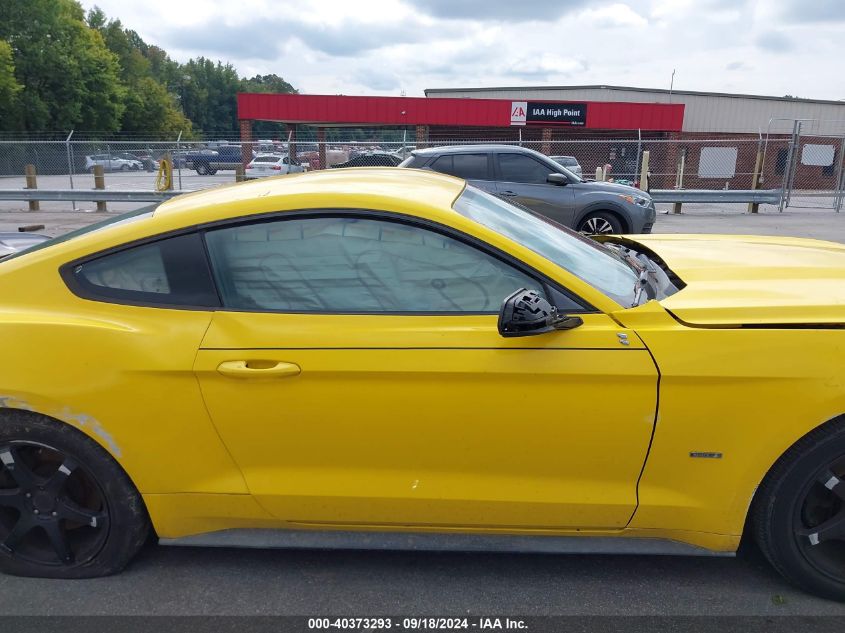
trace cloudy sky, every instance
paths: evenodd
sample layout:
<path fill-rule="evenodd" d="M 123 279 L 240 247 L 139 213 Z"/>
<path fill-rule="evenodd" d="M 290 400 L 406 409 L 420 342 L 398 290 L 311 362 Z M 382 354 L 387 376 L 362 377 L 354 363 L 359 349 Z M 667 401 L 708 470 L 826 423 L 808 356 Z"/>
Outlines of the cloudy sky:
<path fill-rule="evenodd" d="M 181 61 L 200 55 L 231 62 L 242 75 L 277 73 L 304 93 L 422 96 L 425 88 L 601 84 L 667 88 L 674 68 L 676 89 L 798 96 L 810 98 L 845 99 L 845 73 L 841 72 L 845 49 L 845 0 L 450 0 L 142 0 L 82 0 L 86 10 L 96 5 Z"/>

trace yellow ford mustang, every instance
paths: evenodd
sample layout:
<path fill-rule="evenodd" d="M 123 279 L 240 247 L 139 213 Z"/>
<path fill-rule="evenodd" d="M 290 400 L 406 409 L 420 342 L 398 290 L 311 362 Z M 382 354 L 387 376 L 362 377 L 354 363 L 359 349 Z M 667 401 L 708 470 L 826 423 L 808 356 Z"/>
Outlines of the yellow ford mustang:
<path fill-rule="evenodd" d="M 180 196 L 154 210 L 129 213 L 0 260 L 0 569 L 15 574 L 70 578 L 109 574 L 124 567 L 153 529 L 161 544 L 405 548 L 731 555 L 746 529 L 785 577 L 816 594 L 845 599 L 845 271 L 845 246 L 818 241 L 761 237 L 655 236 L 584 238 L 447 176 L 414 170 L 361 169 L 286 176 Z"/>

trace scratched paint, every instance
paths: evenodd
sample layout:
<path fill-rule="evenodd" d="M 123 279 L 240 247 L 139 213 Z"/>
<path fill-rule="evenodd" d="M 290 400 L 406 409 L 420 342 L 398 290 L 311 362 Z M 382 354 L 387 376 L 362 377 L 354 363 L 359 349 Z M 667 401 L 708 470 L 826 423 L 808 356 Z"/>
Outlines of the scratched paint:
<path fill-rule="evenodd" d="M 73 425 L 82 430 L 88 429 L 105 443 L 113 454 L 117 457 L 122 456 L 122 451 L 111 434 L 106 430 L 98 420 L 91 416 L 86 414 L 73 413 L 70 409 L 64 408 L 57 417 L 68 423 Z"/>
<path fill-rule="evenodd" d="M 0 396 L 0 408 L 6 408 L 19 409 L 29 411 L 35 411 L 27 402 L 13 396 Z"/>
<path fill-rule="evenodd" d="M 87 429 L 102 440 L 113 454 L 118 457 L 122 456 L 122 451 L 110 433 L 103 427 L 101 423 L 90 415 L 73 413 L 69 408 L 65 407 L 55 417 L 82 430 Z M 0 408 L 16 409 L 36 412 L 37 410 L 25 401 L 14 396 L 5 395 L 0 397 Z"/>

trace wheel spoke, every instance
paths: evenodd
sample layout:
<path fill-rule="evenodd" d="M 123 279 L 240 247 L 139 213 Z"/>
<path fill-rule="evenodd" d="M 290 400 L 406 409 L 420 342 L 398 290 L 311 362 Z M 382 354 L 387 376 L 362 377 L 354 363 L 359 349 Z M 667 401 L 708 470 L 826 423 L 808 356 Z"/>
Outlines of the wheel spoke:
<path fill-rule="evenodd" d="M 10 551 L 14 551 L 24 536 L 32 530 L 34 526 L 34 523 L 23 515 L 21 515 L 14 527 L 2 543 L 3 548 Z"/>
<path fill-rule="evenodd" d="M 58 500 L 57 513 L 59 518 L 62 518 L 72 522 L 93 527 L 101 527 L 105 524 L 107 516 L 104 511 L 96 511 L 85 508 L 68 499 L 64 498 Z"/>
<path fill-rule="evenodd" d="M 834 474 L 829 469 L 818 478 L 818 482 L 837 496 L 845 502 L 845 481 Z"/>
<path fill-rule="evenodd" d="M 21 497 L 22 493 L 20 488 L 15 488 L 13 489 L 0 489 L 0 507 L 12 507 L 20 509 L 21 503 Z"/>
<path fill-rule="evenodd" d="M 19 457 L 16 450 L 12 447 L 6 447 L 0 450 L 0 462 L 8 471 L 20 488 L 30 488 L 40 484 L 41 480 L 35 474 Z"/>
<path fill-rule="evenodd" d="M 66 532 L 59 522 L 48 522 L 42 526 L 47 535 L 50 542 L 56 554 L 61 562 L 66 564 L 73 562 L 73 555 L 68 541 Z"/>
<path fill-rule="evenodd" d="M 69 476 L 77 469 L 78 465 L 71 457 L 66 457 L 55 473 L 46 481 L 45 489 L 53 494 L 58 495 L 62 489 Z"/>
<path fill-rule="evenodd" d="M 845 508 L 831 518 L 814 527 L 801 529 L 796 532 L 800 535 L 807 537 L 811 545 L 817 545 L 822 542 L 845 539 Z"/>

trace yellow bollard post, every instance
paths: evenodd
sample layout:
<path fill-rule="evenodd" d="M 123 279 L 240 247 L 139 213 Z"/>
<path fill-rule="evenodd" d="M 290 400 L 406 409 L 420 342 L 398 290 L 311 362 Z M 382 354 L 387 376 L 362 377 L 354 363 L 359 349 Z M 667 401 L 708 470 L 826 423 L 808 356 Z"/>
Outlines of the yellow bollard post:
<path fill-rule="evenodd" d="M 642 163 L 639 182 L 639 188 L 644 191 L 648 191 L 649 187 L 648 177 L 649 171 L 650 150 L 645 150 L 642 154 Z"/>
<path fill-rule="evenodd" d="M 94 177 L 95 189 L 100 190 L 105 190 L 104 169 L 102 165 L 95 165 L 93 171 Z M 96 204 L 97 208 L 97 212 L 107 212 L 107 203 L 104 201 L 97 201 Z"/>
<path fill-rule="evenodd" d="M 36 166 L 32 164 L 28 164 L 25 166 L 26 188 L 34 190 L 37 189 Z M 40 204 L 38 200 L 29 200 L 28 205 L 29 211 L 36 211 L 40 210 Z"/>

